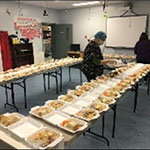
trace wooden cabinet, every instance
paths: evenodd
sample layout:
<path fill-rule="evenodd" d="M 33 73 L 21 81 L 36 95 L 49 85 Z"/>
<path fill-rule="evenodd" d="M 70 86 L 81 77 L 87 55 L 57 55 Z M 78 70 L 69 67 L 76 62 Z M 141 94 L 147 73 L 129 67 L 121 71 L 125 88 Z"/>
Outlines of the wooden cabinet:
<path fill-rule="evenodd" d="M 33 50 L 33 48 L 32 43 L 27 43 L 29 44 L 16 44 L 9 46 L 11 47 L 12 57 L 13 64 L 13 68 L 19 67 L 23 65 L 32 64 L 34 63 Z"/>

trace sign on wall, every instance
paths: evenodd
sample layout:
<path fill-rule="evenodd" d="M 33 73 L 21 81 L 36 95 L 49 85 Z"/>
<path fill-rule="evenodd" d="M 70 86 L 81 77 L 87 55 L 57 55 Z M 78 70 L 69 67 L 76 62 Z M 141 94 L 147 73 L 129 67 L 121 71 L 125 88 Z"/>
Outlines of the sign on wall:
<path fill-rule="evenodd" d="M 14 17 L 14 27 L 16 31 L 20 31 L 21 36 L 30 39 L 40 38 L 42 34 L 41 31 L 42 26 L 41 23 L 40 19 L 28 17 L 17 16 L 19 17 Z"/>

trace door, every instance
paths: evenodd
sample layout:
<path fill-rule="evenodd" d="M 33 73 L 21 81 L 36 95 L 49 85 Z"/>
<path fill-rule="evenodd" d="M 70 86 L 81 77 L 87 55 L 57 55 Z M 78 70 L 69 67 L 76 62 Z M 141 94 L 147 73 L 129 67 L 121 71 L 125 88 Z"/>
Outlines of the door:
<path fill-rule="evenodd" d="M 72 25 L 70 24 L 56 24 L 51 26 L 52 28 L 52 57 L 55 58 L 63 58 L 67 56 L 67 52 L 70 50 L 70 46 L 72 43 Z"/>

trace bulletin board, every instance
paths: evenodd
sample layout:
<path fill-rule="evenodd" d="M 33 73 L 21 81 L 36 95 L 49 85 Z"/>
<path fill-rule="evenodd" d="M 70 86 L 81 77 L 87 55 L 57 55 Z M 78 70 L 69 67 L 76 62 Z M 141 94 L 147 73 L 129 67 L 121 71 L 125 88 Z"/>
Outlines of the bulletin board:
<path fill-rule="evenodd" d="M 18 16 L 14 17 L 14 29 L 17 31 L 19 31 L 22 37 L 27 37 L 25 38 L 31 39 L 40 38 L 42 34 L 41 31 L 42 26 L 41 23 L 40 19 L 29 17 Z"/>
<path fill-rule="evenodd" d="M 106 43 L 106 47 L 121 48 L 134 48 L 134 47 L 136 43 L 139 39 L 140 36 L 142 32 L 146 32 L 147 30 L 148 19 L 148 15 L 140 15 L 136 16 L 132 16 L 116 17 L 111 17 L 107 19 L 106 29 L 107 35 Z"/>

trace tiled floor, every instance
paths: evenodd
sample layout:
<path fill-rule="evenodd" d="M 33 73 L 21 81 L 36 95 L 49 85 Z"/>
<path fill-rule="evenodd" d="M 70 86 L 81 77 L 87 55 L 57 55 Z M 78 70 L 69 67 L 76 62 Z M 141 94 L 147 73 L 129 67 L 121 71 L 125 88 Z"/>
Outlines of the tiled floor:
<path fill-rule="evenodd" d="M 138 99 L 137 112 L 133 113 L 134 92 L 129 92 L 122 97 L 118 103 L 117 112 L 116 127 L 115 138 L 111 138 L 113 113 L 111 109 L 105 116 L 105 136 L 109 139 L 110 143 L 109 147 L 100 139 L 94 136 L 87 133 L 86 136 L 81 136 L 77 139 L 70 145 L 64 148 L 69 149 L 120 149 L 124 148 L 129 149 L 146 149 L 150 148 L 150 141 L 149 143 L 150 135 L 150 119 L 149 115 L 150 111 L 149 106 L 150 108 L 150 95 L 146 95 L 146 91 L 147 85 L 142 84 L 139 89 L 139 95 Z M 16 100 L 16 104 L 19 109 L 19 112 L 27 116 L 31 107 L 39 105 L 43 105 L 45 101 L 51 99 L 55 99 L 61 94 L 65 94 L 68 89 L 74 89 L 76 85 L 80 85 L 79 70 L 75 69 L 71 69 L 72 75 L 72 82 L 69 81 L 68 72 L 68 68 L 63 68 L 63 91 L 57 95 L 55 89 L 55 82 L 53 78 L 51 81 L 51 89 L 44 93 L 43 80 L 42 74 L 36 77 L 28 78 L 26 82 L 27 86 L 27 97 L 28 107 L 26 110 L 24 107 L 24 102 L 23 91 L 19 87 L 15 86 Z M 1 86 L 0 91 L 0 99 L 1 103 L 0 108 L 0 114 L 7 112 L 12 112 L 16 110 L 9 107 L 5 108 L 4 109 L 5 97 L 4 89 Z M 92 126 L 92 130 L 98 133 L 101 133 L 101 118 Z M 83 75 L 83 82 L 87 80 L 85 78 Z M 1 144 L 0 148 L 3 148 Z"/>

